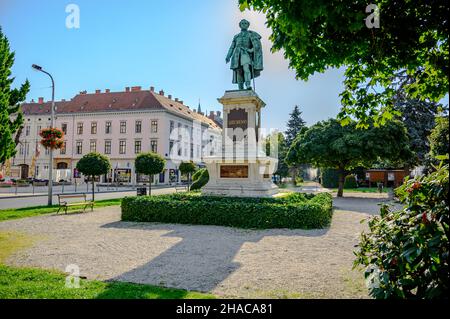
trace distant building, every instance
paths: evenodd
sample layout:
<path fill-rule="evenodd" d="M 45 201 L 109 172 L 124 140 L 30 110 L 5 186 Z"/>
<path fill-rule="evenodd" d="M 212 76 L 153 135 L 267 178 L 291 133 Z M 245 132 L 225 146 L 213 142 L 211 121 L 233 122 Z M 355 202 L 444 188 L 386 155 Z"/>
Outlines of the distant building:
<path fill-rule="evenodd" d="M 144 91 L 138 86 L 127 88 L 122 92 L 114 92 L 97 90 L 93 93 L 81 92 L 69 101 L 64 100 L 56 102 L 55 127 L 62 129 L 65 133 L 64 148 L 55 151 L 53 165 L 55 180 L 71 180 L 80 177 L 75 168 L 78 161 L 85 154 L 94 151 L 107 155 L 111 159 L 112 170 L 100 178 L 101 182 L 135 183 L 148 181 L 148 176 L 137 176 L 134 167 L 135 156 L 142 152 L 153 151 L 165 158 L 167 162 L 164 172 L 153 182 L 165 184 L 179 180 L 178 166 L 181 160 L 191 160 L 200 165 L 204 154 L 210 155 L 221 146 L 221 129 L 219 119 L 207 117 L 192 110 L 180 100 L 169 95 L 165 96 L 164 91 L 155 92 L 154 87 Z M 39 98 L 38 102 L 23 103 L 22 108 L 25 118 L 23 129 L 15 158 L 11 160 L 11 170 L 22 178 L 31 177 L 46 179 L 48 175 L 48 166 L 49 154 L 40 143 L 39 130 L 50 126 L 50 114 L 51 102 L 44 102 L 43 98 Z"/>
<path fill-rule="evenodd" d="M 384 187 L 397 187 L 404 183 L 404 178 L 410 175 L 410 172 L 406 170 L 394 170 L 384 169 L 369 169 L 365 171 L 366 181 L 369 187 L 376 186 L 379 182 L 383 183 Z"/>

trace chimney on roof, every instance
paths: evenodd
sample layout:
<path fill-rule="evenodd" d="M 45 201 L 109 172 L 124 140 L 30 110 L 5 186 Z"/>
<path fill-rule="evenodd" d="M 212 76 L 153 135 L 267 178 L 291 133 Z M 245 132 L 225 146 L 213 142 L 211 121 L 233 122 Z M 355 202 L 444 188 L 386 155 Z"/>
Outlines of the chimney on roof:
<path fill-rule="evenodd" d="M 152 86 L 150 86 L 150 91 L 153 92 L 154 92 L 154 87 Z"/>
<path fill-rule="evenodd" d="M 100 89 L 96 89 L 95 92 L 97 94 L 101 93 L 101 90 Z"/>
<path fill-rule="evenodd" d="M 183 101 L 181 100 L 177 101 L 181 104 L 183 104 Z"/>
<path fill-rule="evenodd" d="M 170 99 L 172 99 L 172 95 L 169 94 L 168 97 Z"/>
<path fill-rule="evenodd" d="M 132 89 L 131 90 L 132 92 L 139 91 L 141 90 L 141 86 L 134 86 L 130 88 Z"/>
<path fill-rule="evenodd" d="M 67 100 L 63 99 L 60 101 L 64 102 Z M 55 105 L 55 107 L 56 107 L 56 106 Z"/>
<path fill-rule="evenodd" d="M 83 91 L 78 92 L 81 94 L 86 94 L 88 92 L 85 90 Z"/>
<path fill-rule="evenodd" d="M 130 91 L 130 87 L 125 87 L 125 92 L 129 92 Z"/>
<path fill-rule="evenodd" d="M 38 99 L 38 103 L 41 104 L 45 103 L 44 102 L 44 98 L 43 97 L 39 97 Z"/>
<path fill-rule="evenodd" d="M 164 96 L 164 92 L 165 91 L 161 90 L 159 92 L 160 95 Z"/>
<path fill-rule="evenodd" d="M 110 89 L 105 89 L 105 93 L 110 93 Z"/>
<path fill-rule="evenodd" d="M 175 98 L 175 102 L 178 102 L 180 100 L 177 98 Z"/>
<path fill-rule="evenodd" d="M 214 111 L 210 111 L 209 114 L 209 116 L 212 120 L 214 117 Z"/>
<path fill-rule="evenodd" d="M 30 103 L 35 103 L 34 98 L 33 100 L 32 98 Z"/>

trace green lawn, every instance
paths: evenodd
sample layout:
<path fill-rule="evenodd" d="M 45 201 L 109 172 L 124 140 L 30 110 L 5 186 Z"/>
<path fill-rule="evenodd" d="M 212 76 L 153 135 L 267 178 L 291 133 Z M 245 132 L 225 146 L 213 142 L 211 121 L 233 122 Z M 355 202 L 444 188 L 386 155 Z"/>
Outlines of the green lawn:
<path fill-rule="evenodd" d="M 344 188 L 344 193 L 347 192 L 354 192 L 371 193 L 378 193 L 378 189 L 375 187 L 370 187 L 372 188 L 366 187 L 361 187 L 357 188 Z M 391 188 L 383 188 L 383 193 L 388 193 Z M 337 192 L 338 190 L 337 188 L 333 188 L 332 190 L 333 192 Z"/>
<path fill-rule="evenodd" d="M 18 268 L 6 266 L 0 264 L 0 299 L 109 299 L 212 299 L 216 297 L 214 295 L 178 289 L 165 288 L 156 286 L 139 284 L 116 282 L 108 282 L 80 279 L 80 288 L 67 288 L 65 285 L 67 274 L 53 271 L 29 268 Z"/>
<path fill-rule="evenodd" d="M 73 298 L 92 299 L 112 299 L 116 298 L 125 299 L 186 299 L 184 298 L 198 299 L 215 298 L 215 296 L 198 292 L 167 288 L 149 285 L 117 282 L 112 281 L 108 282 L 80 279 L 80 288 L 67 288 L 65 285 L 67 274 L 59 272 L 33 268 L 17 268 L 4 265 L 8 257 L 17 251 L 31 247 L 37 238 L 24 233 L 12 231 L 0 231 L 0 299 L 15 298 L 31 298 L 40 299 L 44 298 L 55 299 Z"/>
<path fill-rule="evenodd" d="M 22 208 L 0 210 L 0 221 L 23 218 L 28 217 L 51 213 L 55 213 L 58 209 L 58 205 L 54 205 L 52 206 L 38 206 Z M 120 205 L 121 201 L 121 198 L 117 198 L 115 199 L 110 199 L 95 201 L 95 208 L 102 207 L 117 205 Z M 69 211 L 75 211 L 79 210 L 83 208 L 83 206 L 74 206 L 69 208 Z M 90 211 L 90 207 L 85 210 Z"/>

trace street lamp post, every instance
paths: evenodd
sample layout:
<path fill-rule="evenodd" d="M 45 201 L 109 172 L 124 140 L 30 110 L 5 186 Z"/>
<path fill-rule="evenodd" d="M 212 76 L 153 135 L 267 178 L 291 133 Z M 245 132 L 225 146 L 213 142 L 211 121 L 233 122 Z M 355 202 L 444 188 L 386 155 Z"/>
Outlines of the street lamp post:
<path fill-rule="evenodd" d="M 48 205 L 50 206 L 52 205 L 53 179 L 53 150 L 54 149 L 50 148 L 49 153 L 49 171 L 48 192 Z M 54 112 L 55 106 L 54 97 L 55 87 L 53 78 L 50 73 L 49 73 L 42 69 L 42 67 L 38 65 L 34 64 L 33 63 L 32 68 L 38 71 L 42 72 L 46 74 L 50 77 L 52 84 L 52 93 L 51 114 L 51 119 L 50 128 L 53 129 L 54 125 Z"/>

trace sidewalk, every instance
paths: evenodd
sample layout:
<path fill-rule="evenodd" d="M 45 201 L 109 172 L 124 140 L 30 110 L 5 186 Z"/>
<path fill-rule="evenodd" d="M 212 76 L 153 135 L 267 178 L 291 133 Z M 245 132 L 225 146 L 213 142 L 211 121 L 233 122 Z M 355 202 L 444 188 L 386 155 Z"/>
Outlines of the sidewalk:
<path fill-rule="evenodd" d="M 4 193 L 0 193 L 0 199 L 26 198 L 48 196 L 47 190 L 44 191 L 40 190 L 38 192 L 32 193 L 32 190 L 28 189 L 28 192 L 20 192 L 20 187 L 16 195 L 14 191 Z M 136 191 L 136 187 L 103 187 L 103 190 L 99 190 L 99 188 L 95 187 L 95 194 L 104 193 L 112 193 L 129 192 Z M 73 194 L 87 193 L 91 193 L 92 191 L 91 187 L 87 188 L 83 184 L 83 186 L 78 187 L 76 191 L 73 186 L 71 191 L 70 189 L 63 192 L 62 190 L 56 190 L 54 187 L 53 195 L 66 194 L 66 195 Z M 158 189 L 173 188 L 173 185 L 152 185 L 152 189 Z M 145 186 L 137 185 L 137 187 L 143 187 Z M 43 187 L 46 189 L 48 187 Z"/>

